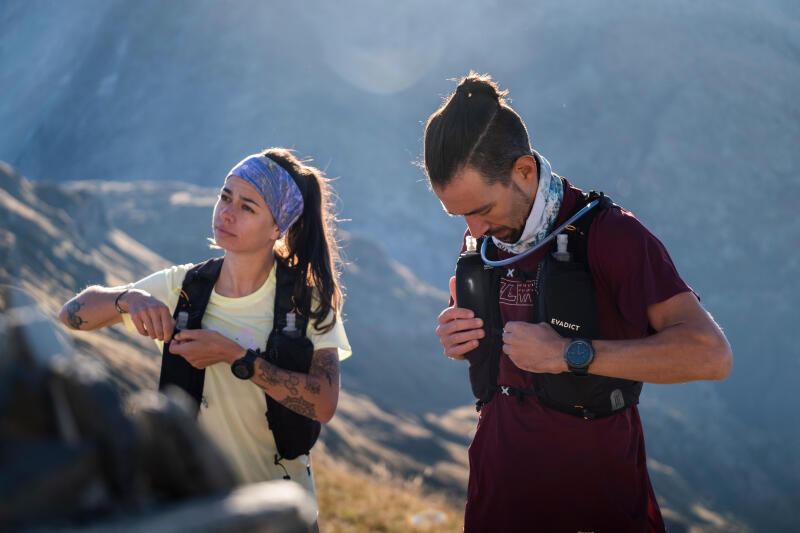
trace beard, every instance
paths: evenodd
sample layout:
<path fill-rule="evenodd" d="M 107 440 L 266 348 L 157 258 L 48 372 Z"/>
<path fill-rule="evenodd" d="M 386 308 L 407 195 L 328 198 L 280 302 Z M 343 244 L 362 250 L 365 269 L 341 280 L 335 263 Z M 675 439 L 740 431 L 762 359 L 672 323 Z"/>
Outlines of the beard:
<path fill-rule="evenodd" d="M 509 212 L 509 217 L 512 223 L 508 226 L 499 226 L 495 228 L 490 228 L 489 234 L 501 241 L 511 244 L 516 243 L 520 238 L 522 234 L 534 203 L 535 193 L 533 197 L 527 198 L 525 191 L 518 186 L 514 181 L 511 181 L 510 186 L 512 188 L 511 205 Z"/>

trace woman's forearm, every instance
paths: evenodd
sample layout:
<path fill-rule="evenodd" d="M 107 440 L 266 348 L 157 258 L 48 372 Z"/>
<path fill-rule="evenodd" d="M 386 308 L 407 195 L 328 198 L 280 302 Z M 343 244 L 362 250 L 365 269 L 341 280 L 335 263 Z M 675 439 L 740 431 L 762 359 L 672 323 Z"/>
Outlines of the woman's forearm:
<path fill-rule="evenodd" d="M 72 329 L 79 330 L 93 330 L 121 322 L 121 317 L 115 307 L 115 299 L 126 290 L 120 287 L 112 288 L 97 286 L 90 286 L 70 300 L 64 304 L 59 314 L 59 320 L 64 324 Z"/>
<path fill-rule="evenodd" d="M 338 361 L 338 353 L 334 350 L 320 350 L 314 356 L 309 374 L 287 371 L 260 358 L 256 361 L 256 372 L 251 380 L 277 401 L 286 407 L 304 416 L 326 423 L 333 417 L 338 401 L 339 384 Z"/>
<path fill-rule="evenodd" d="M 262 389 L 271 397 L 286 407 L 304 416 L 326 423 L 332 418 L 338 402 L 339 382 L 339 361 L 337 348 L 322 348 L 314 351 L 308 374 L 285 370 L 259 357 L 254 361 L 254 373 L 250 380 Z M 215 331 L 204 329 L 186 329 L 176 334 L 170 345 L 170 352 L 181 356 L 196 368 L 206 368 L 211 365 L 222 362 L 230 365 L 246 354 L 247 350 L 235 341 Z"/>

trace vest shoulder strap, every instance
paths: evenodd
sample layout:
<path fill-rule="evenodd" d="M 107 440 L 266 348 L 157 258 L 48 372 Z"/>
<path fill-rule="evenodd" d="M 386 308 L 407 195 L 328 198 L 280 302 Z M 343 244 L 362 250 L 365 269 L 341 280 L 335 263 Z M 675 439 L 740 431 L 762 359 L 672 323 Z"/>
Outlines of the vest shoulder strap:
<path fill-rule="evenodd" d="M 178 304 L 173 315 L 176 319 L 179 311 L 188 311 L 189 315 L 188 329 L 199 329 L 213 288 L 219 276 L 224 258 L 213 258 L 195 266 L 187 272 L 183 282 Z"/>
<path fill-rule="evenodd" d="M 571 254 L 574 261 L 584 264 L 588 268 L 588 237 L 590 228 L 597 215 L 609 208 L 614 207 L 619 207 L 611 199 L 603 193 L 592 190 L 588 193 L 584 193 L 578 198 L 570 216 L 584 207 L 594 200 L 598 200 L 598 204 L 577 220 L 571 225 L 566 226 L 564 231 L 569 235 L 568 244 L 568 250 Z M 554 251 L 557 246 L 555 240 L 551 246 Z"/>
<path fill-rule="evenodd" d="M 296 328 L 305 335 L 307 323 L 308 325 L 311 303 L 311 288 L 307 286 L 305 278 L 293 268 L 286 265 L 282 259 L 276 257 L 275 261 L 276 275 L 276 293 L 274 307 L 273 329 L 280 332 L 286 325 L 286 314 L 293 311 L 296 316 Z M 299 298 L 294 294 L 299 287 Z"/>
<path fill-rule="evenodd" d="M 223 260 L 219 258 L 212 258 L 191 268 L 186 274 L 181 289 L 178 302 L 172 316 L 177 319 L 179 312 L 184 311 L 189 312 L 188 329 L 199 329 L 209 298 L 220 272 Z M 192 397 L 198 409 L 202 396 L 205 371 L 194 367 L 182 357 L 169 351 L 169 344 L 165 344 L 162 351 L 162 362 L 159 383 L 159 390 L 163 390 L 170 385 L 176 386 L 182 389 Z"/>

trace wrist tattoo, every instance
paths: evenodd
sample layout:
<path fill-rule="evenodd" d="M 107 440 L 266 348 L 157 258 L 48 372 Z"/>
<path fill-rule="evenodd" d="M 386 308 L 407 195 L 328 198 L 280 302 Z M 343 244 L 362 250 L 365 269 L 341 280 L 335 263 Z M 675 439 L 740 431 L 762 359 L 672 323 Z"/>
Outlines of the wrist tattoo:
<path fill-rule="evenodd" d="M 67 314 L 67 320 L 71 328 L 76 330 L 80 329 L 81 325 L 87 323 L 77 313 L 84 304 L 76 300 L 73 300 L 67 304 L 66 308 Z"/>
<path fill-rule="evenodd" d="M 288 371 L 281 369 L 273 364 L 269 363 L 265 361 L 261 361 L 259 366 L 260 368 L 259 377 L 266 383 L 273 385 L 282 386 L 293 396 L 299 396 L 298 386 L 300 383 L 300 378 L 296 375 Z"/>
<path fill-rule="evenodd" d="M 290 396 L 283 399 L 280 403 L 291 410 L 308 418 L 316 418 L 314 406 L 312 403 L 306 401 L 300 397 L 294 397 Z"/>
<path fill-rule="evenodd" d="M 281 382 L 277 378 L 276 372 L 278 368 L 266 362 L 267 361 L 258 360 L 259 376 L 261 380 L 268 384 L 277 385 Z"/>

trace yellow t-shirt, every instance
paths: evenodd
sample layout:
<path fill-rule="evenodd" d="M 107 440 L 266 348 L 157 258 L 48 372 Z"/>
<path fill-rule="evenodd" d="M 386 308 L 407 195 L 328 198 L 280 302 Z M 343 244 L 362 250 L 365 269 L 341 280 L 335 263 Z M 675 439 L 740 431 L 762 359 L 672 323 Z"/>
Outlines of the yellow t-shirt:
<path fill-rule="evenodd" d="M 306 488 L 315 499 L 314 483 L 308 456 L 301 456 L 293 460 L 282 459 L 277 466 L 274 460 L 277 450 L 272 432 L 268 428 L 265 415 L 267 407 L 263 390 L 251 381 L 236 378 L 227 363 L 217 363 L 206 368 L 202 402 L 198 417 L 199 425 L 220 449 L 240 481 L 244 483 L 281 479 L 286 475 Z M 265 348 L 268 336 L 273 327 L 274 300 L 276 291 L 276 277 L 274 266 L 265 283 L 252 294 L 238 298 L 229 298 L 212 291 L 202 322 L 202 328 L 216 331 L 248 349 Z M 172 267 L 153 274 L 129 286 L 146 291 L 164 303 L 170 310 L 174 311 L 185 274 L 194 265 L 188 264 Z M 338 348 L 340 361 L 350 356 L 351 350 L 341 319 L 338 315 L 335 327 L 327 333 L 320 333 L 309 323 L 306 332 L 315 349 Z M 123 320 L 129 330 L 136 331 L 129 314 L 123 314 Z M 162 349 L 163 343 L 156 341 L 157 346 Z"/>

